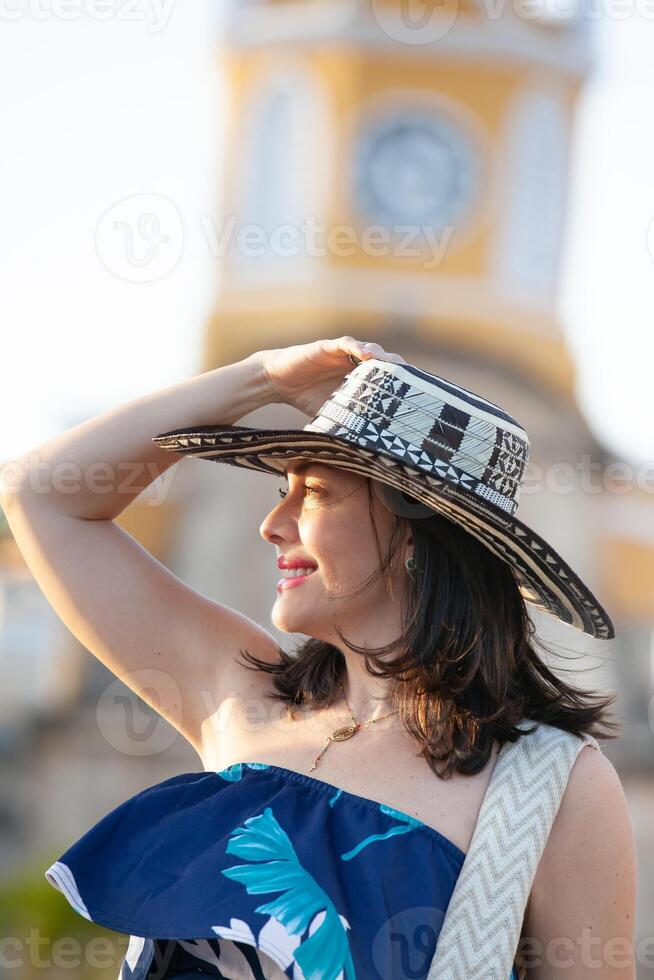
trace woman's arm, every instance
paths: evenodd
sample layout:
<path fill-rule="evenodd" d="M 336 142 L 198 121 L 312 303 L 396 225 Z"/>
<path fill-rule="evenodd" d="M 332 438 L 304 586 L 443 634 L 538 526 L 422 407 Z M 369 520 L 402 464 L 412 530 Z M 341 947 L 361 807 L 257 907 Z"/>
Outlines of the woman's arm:
<path fill-rule="evenodd" d="M 529 980 L 636 980 L 636 967 L 634 927 L 637 890 L 636 853 L 632 822 L 618 774 L 608 759 L 591 746 L 586 746 L 579 753 L 539 865 L 530 896 L 521 946 Z"/>
<path fill-rule="evenodd" d="M 258 353 L 244 359 L 142 397 L 96 416 L 2 467 L 2 503 L 14 538 L 40 588 L 63 622 L 88 650 L 147 703 L 174 725 L 200 753 L 203 722 L 210 716 L 217 677 L 224 683 L 234 657 L 242 645 L 264 657 L 278 648 L 271 635 L 243 615 L 197 593 L 178 579 L 113 520 L 152 482 L 183 457 L 161 449 L 151 441 L 153 435 L 190 424 L 233 423 L 256 408 L 278 400 L 262 370 Z"/>
<path fill-rule="evenodd" d="M 2 506 L 9 510 L 16 504 L 42 507 L 58 514 L 85 520 L 113 520 L 148 486 L 183 456 L 161 449 L 150 440 L 158 433 L 188 426 L 207 424 L 235 424 L 239 419 L 260 407 L 279 400 L 265 377 L 261 357 L 257 352 L 238 362 L 206 372 L 167 388 L 147 394 L 90 419 L 2 466 L 0 488 Z"/>

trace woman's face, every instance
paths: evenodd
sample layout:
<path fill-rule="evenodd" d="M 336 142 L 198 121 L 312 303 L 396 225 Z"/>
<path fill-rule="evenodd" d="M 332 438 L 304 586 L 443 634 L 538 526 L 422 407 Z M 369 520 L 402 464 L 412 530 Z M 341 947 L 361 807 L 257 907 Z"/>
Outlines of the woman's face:
<path fill-rule="evenodd" d="M 277 598 L 271 614 L 272 623 L 281 631 L 301 633 L 339 645 L 333 626 L 337 625 L 356 642 L 379 645 L 397 637 L 400 606 L 408 589 L 408 577 L 402 565 L 407 552 L 400 546 L 386 575 L 391 574 L 392 590 L 389 594 L 384 574 L 365 591 L 353 598 L 345 598 L 343 594 L 358 590 L 381 563 L 370 513 L 370 500 L 365 477 L 325 464 L 309 462 L 296 457 L 289 461 L 277 492 L 286 493 L 261 524 L 260 533 L 265 540 L 275 545 L 276 558 L 309 560 L 317 567 L 303 578 L 284 579 L 284 585 L 277 584 Z M 372 507 L 382 556 L 386 556 L 393 525 L 393 515 L 376 491 L 372 481 Z M 284 574 L 280 568 L 278 579 Z"/>

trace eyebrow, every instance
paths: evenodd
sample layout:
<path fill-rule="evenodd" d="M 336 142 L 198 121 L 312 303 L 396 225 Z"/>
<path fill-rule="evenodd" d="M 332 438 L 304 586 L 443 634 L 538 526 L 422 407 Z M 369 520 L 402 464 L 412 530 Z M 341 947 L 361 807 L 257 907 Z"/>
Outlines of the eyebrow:
<path fill-rule="evenodd" d="M 311 461 L 299 464 L 293 468 L 290 472 L 294 475 L 300 475 L 308 470 L 319 466 L 321 464 Z M 288 468 L 285 470 L 283 470 L 281 475 L 288 480 Z"/>

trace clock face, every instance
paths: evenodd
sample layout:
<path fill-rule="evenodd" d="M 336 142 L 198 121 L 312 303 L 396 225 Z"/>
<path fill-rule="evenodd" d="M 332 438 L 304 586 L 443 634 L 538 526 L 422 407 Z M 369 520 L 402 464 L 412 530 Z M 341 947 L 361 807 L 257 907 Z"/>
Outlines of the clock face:
<path fill-rule="evenodd" d="M 372 125 L 362 134 L 356 158 L 356 200 L 359 211 L 368 218 L 384 225 L 423 224 L 437 228 L 453 224 L 470 210 L 478 185 L 478 155 L 466 134 L 448 119 L 433 113 L 411 113 L 396 111 L 391 117 Z"/>

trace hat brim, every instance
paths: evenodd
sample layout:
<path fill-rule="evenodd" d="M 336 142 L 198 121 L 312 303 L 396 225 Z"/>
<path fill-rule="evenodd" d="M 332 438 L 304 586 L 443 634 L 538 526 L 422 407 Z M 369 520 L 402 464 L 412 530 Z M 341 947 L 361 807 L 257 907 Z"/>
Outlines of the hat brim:
<path fill-rule="evenodd" d="M 478 539 L 496 555 L 513 567 L 520 592 L 526 601 L 570 626 L 598 639 L 612 639 L 615 635 L 614 625 L 599 601 L 552 546 L 532 529 L 494 504 L 459 486 L 432 475 L 379 449 L 372 450 L 333 435 L 294 429 L 273 429 L 228 425 L 208 425 L 174 430 L 153 436 L 153 442 L 163 450 L 246 468 L 278 476 L 283 475 L 283 460 L 290 457 L 300 457 L 347 470 L 374 479 L 403 492 L 454 521 Z"/>

